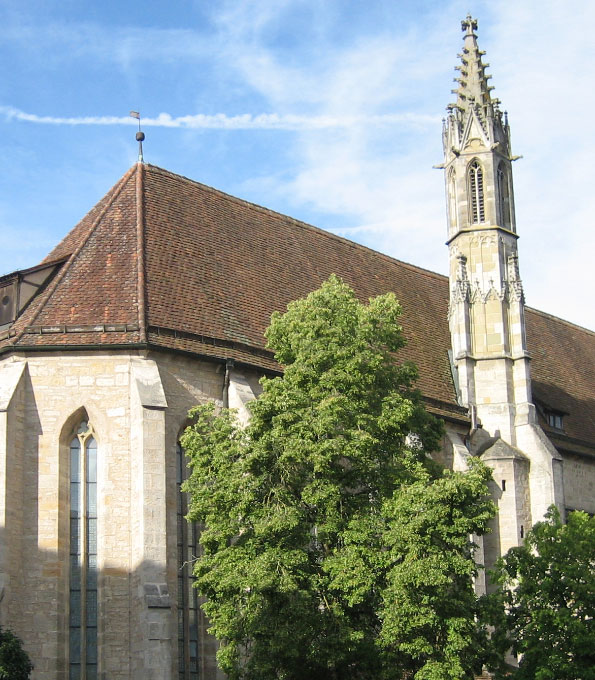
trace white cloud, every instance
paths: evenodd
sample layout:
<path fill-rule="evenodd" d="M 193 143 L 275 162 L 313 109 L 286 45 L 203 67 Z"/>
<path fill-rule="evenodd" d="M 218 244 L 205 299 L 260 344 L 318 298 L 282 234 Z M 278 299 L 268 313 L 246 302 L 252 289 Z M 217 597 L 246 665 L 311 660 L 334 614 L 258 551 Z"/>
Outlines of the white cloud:
<path fill-rule="evenodd" d="M 155 117 L 142 118 L 142 126 L 155 127 L 200 129 L 248 130 L 252 129 L 281 130 L 316 130 L 336 128 L 353 128 L 359 126 L 413 125 L 420 126 L 435 125 L 439 119 L 428 115 L 409 113 L 349 116 L 331 115 L 309 116 L 286 114 L 243 114 L 232 116 L 222 113 L 213 115 L 195 114 L 180 116 L 173 116 L 168 113 L 162 113 Z M 58 125 L 138 125 L 136 121 L 128 116 L 94 116 L 72 117 L 43 116 L 25 112 L 10 106 L 0 106 L 0 113 L 9 121 L 13 120 L 39 124 Z"/>

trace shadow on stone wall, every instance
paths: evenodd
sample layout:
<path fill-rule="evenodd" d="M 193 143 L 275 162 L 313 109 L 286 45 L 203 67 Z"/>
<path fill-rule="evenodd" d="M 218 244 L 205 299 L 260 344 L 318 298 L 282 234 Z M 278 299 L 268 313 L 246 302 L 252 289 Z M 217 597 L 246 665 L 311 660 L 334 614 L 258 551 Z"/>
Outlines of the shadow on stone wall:
<path fill-rule="evenodd" d="M 98 570 L 98 679 L 103 680 L 178 680 L 179 653 L 178 628 L 177 583 L 149 583 L 144 578 L 144 574 L 155 574 L 158 569 L 165 573 L 165 566 L 145 561 L 132 571 L 110 568 Z M 21 639 L 35 667 L 31 680 L 68 680 L 69 598 L 69 564 L 59 560 L 56 552 L 31 548 L 28 542 L 26 550 L 23 543 L 23 559 L 17 571 L 24 576 L 21 580 L 6 572 L 0 574 L 0 624 L 14 631 Z M 207 622 L 201 610 L 198 631 L 198 665 L 200 680 L 214 680 L 223 677 L 215 665 L 216 641 L 206 632 Z M 0 528 L 0 555 L 6 551 L 7 530 Z"/>

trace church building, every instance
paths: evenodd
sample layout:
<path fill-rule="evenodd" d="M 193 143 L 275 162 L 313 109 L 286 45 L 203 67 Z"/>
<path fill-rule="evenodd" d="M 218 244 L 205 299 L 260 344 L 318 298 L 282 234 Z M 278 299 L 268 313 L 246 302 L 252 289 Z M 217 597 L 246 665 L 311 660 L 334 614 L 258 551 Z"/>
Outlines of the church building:
<path fill-rule="evenodd" d="M 399 358 L 417 363 L 420 388 L 428 410 L 444 421 L 445 433 L 438 459 L 454 469 L 464 469 L 470 456 L 479 456 L 494 469 L 492 492 L 499 509 L 492 533 L 483 538 L 480 560 L 488 566 L 522 538 L 551 505 L 595 513 L 595 333 L 525 305 L 517 243 L 523 227 L 515 221 L 510 124 L 492 94 L 476 35 L 476 21 L 466 17 L 455 101 L 449 105 L 442 134 L 447 207 L 448 278 L 397 260 L 340 237 L 139 160 L 37 266 L 0 277 L 0 625 L 14 629 L 34 662 L 34 680 L 215 680 L 223 677 L 215 665 L 216 642 L 209 635 L 188 564 L 196 553 L 197 529 L 184 520 L 187 500 L 179 487 L 187 472 L 179 438 L 191 407 L 209 401 L 239 409 L 240 418 L 248 418 L 246 404 L 259 393 L 259 377 L 282 372 L 263 339 L 272 312 L 309 293 L 335 272 L 364 300 L 391 290 L 401 302 L 406 345 Z"/>

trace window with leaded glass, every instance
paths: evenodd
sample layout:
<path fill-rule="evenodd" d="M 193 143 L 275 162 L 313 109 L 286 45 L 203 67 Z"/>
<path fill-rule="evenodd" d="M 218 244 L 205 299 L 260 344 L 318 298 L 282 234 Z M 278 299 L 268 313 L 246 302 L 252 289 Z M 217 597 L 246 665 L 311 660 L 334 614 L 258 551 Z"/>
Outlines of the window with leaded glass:
<path fill-rule="evenodd" d="M 70 443 L 70 576 L 69 601 L 69 680 L 97 680 L 97 608 L 98 604 L 97 591 L 97 447 L 92 428 L 87 421 L 82 421 L 77 429 Z"/>
<path fill-rule="evenodd" d="M 178 560 L 178 662 L 179 680 L 198 680 L 200 656 L 199 651 L 199 618 L 200 614 L 197 591 L 194 587 L 193 565 L 197 554 L 198 530 L 196 524 L 187 522 L 185 516 L 188 511 L 188 499 L 187 494 L 181 491 L 181 485 L 188 475 L 185 453 L 178 442 L 177 449 L 177 538 Z"/>

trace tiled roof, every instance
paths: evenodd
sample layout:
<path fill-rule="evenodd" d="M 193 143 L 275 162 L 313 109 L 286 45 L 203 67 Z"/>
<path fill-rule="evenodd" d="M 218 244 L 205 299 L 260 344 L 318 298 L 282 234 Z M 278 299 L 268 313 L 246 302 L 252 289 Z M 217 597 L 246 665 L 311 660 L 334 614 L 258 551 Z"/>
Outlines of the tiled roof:
<path fill-rule="evenodd" d="M 232 358 L 270 371 L 279 368 L 264 346 L 263 333 L 274 310 L 284 310 L 288 303 L 318 287 L 332 272 L 340 275 L 364 299 L 392 290 L 403 305 L 403 330 L 408 341 L 401 358 L 413 360 L 419 368 L 419 387 L 437 411 L 460 416 L 463 412 L 457 405 L 448 356 L 450 340 L 447 318 L 448 278 L 394 259 L 311 226 L 150 165 L 136 164 L 43 261 L 47 263 L 69 258 L 46 287 L 24 311 L 0 346 L 35 347 L 142 344 L 220 358 Z M 539 312 L 527 310 L 528 343 L 533 359 L 536 394 L 544 403 L 567 404 L 568 435 L 595 443 L 594 403 L 595 385 L 595 334 Z"/>
<path fill-rule="evenodd" d="M 533 395 L 538 404 L 564 414 L 564 432 L 567 436 L 595 445 L 595 333 L 542 312 L 530 309 L 526 313 L 527 343 L 532 358 L 531 367 Z"/>

